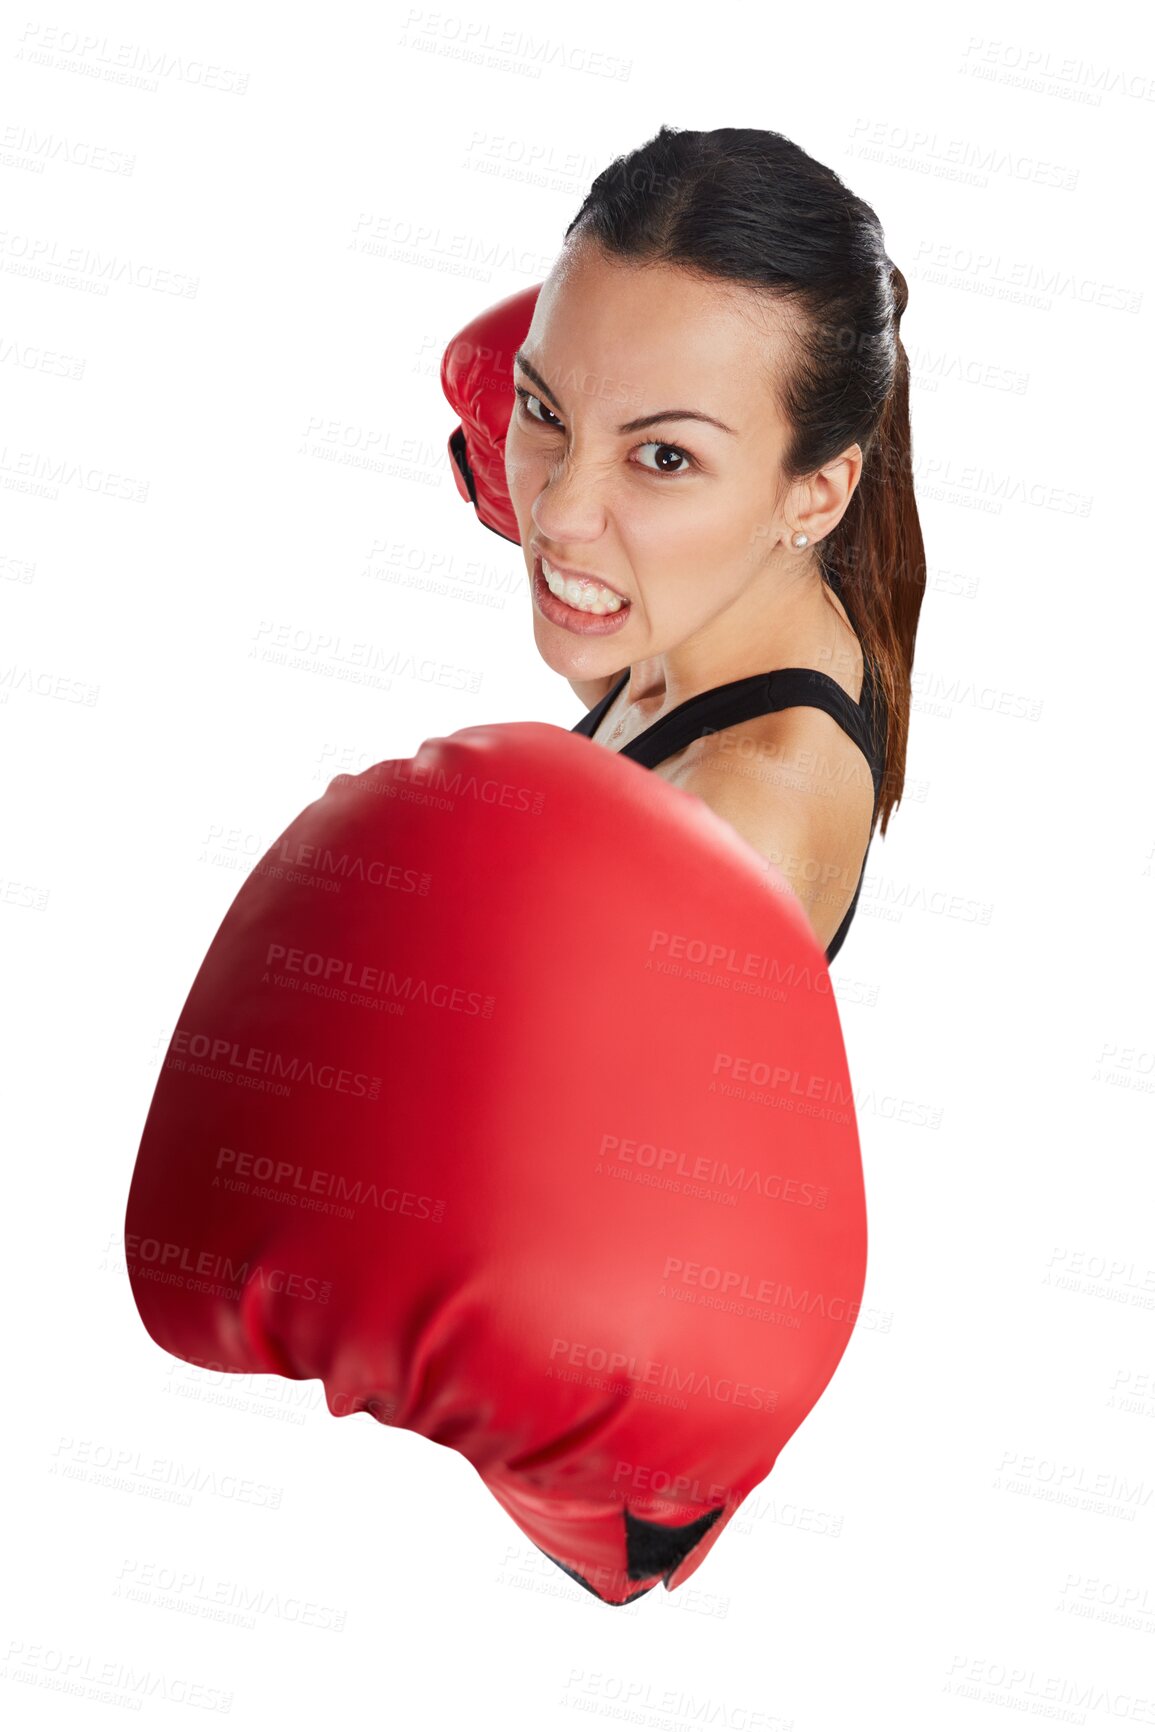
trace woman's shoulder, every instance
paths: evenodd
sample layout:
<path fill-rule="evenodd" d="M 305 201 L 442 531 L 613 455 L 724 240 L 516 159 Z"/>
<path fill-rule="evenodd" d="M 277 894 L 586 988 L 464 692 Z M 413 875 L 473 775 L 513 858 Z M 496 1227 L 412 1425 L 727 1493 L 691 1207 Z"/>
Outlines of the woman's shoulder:
<path fill-rule="evenodd" d="M 869 751 L 870 670 L 857 634 L 849 626 L 809 659 L 802 655 L 787 669 L 770 670 L 770 680 L 790 681 L 787 693 L 780 688 L 777 697 L 790 699 L 784 706 L 731 725 L 709 730 L 669 762 L 679 773 L 693 769 L 719 776 L 728 770 L 747 784 L 747 791 L 793 788 L 804 797 L 838 802 L 842 789 L 862 787 L 868 794 L 868 815 L 873 806 L 873 779 Z M 848 803 L 852 809 L 863 803 L 852 796 Z M 805 680 L 808 673 L 819 676 L 812 682 Z"/>
<path fill-rule="evenodd" d="M 777 805 L 792 799 L 839 816 L 839 826 L 847 822 L 854 831 L 863 817 L 869 826 L 874 800 L 873 768 L 861 744 L 827 710 L 807 704 L 770 712 L 699 737 L 660 768 L 670 770 L 682 786 L 691 777 L 718 787 L 732 783 L 730 800 Z"/>
<path fill-rule="evenodd" d="M 860 746 L 827 711 L 807 705 L 775 711 L 702 737 L 659 768 L 675 786 L 700 798 L 784 875 L 806 909 L 820 943 L 828 945 L 853 899 L 871 833 L 875 806 L 875 789 L 871 765 Z"/>

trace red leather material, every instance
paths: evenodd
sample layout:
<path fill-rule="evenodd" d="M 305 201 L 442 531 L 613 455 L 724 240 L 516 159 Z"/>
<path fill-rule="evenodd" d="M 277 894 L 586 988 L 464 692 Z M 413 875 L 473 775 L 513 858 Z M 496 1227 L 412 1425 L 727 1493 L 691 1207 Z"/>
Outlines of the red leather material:
<path fill-rule="evenodd" d="M 507 722 L 427 740 L 416 756 L 338 778 L 291 823 L 244 883 L 215 936 L 181 1012 L 144 1126 L 124 1220 L 129 1281 L 145 1328 L 167 1353 L 237 1372 L 322 1380 L 334 1416 L 363 1411 L 461 1452 L 526 1536 L 606 1602 L 620 1605 L 662 1581 L 674 1589 L 692 1575 L 826 1387 L 851 1336 L 866 1275 L 866 1218 L 858 1136 L 839 1020 L 823 953 L 786 881 L 698 798 L 584 738 L 548 724 Z"/>
<path fill-rule="evenodd" d="M 528 331 L 541 284 L 517 292 L 479 314 L 452 339 L 443 356 L 440 381 L 447 400 L 460 417 L 460 424 L 449 437 L 449 457 L 458 490 L 467 502 L 476 494 L 475 507 L 482 524 L 520 545 L 518 526 L 508 494 L 504 466 L 505 438 L 514 404 L 513 360 Z"/>

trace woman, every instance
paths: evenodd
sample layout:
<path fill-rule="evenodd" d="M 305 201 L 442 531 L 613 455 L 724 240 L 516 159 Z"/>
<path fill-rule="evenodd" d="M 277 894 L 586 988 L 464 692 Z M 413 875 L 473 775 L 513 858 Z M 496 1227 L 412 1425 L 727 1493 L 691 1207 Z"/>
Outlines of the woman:
<path fill-rule="evenodd" d="M 907 285 L 886 254 L 878 217 L 830 171 L 778 133 L 733 127 L 700 132 L 667 128 L 599 175 L 569 228 L 514 363 L 515 406 L 505 442 L 505 475 L 532 588 L 535 641 L 542 656 L 591 708 L 575 731 L 630 756 L 705 801 L 782 872 L 800 899 L 829 961 L 838 953 L 857 905 L 870 839 L 902 795 L 915 632 L 926 580 L 911 468 L 907 362 L 898 331 Z"/>

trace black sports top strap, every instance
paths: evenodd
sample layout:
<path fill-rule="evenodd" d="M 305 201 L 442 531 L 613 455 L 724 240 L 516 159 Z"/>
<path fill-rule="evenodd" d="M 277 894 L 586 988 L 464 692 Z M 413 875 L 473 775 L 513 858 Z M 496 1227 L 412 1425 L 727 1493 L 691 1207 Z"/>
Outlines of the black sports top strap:
<path fill-rule="evenodd" d="M 867 703 L 856 703 L 834 679 L 816 669 L 792 668 L 779 669 L 730 682 L 689 698 L 638 734 L 620 750 L 647 768 L 655 768 L 698 738 L 768 713 L 798 706 L 818 707 L 831 715 L 856 742 L 871 765 L 877 789 L 881 767 L 876 768 Z M 592 738 L 607 710 L 630 678 L 628 668 L 614 687 L 571 729 Z"/>
<path fill-rule="evenodd" d="M 626 684 L 631 670 L 627 668 L 616 685 L 610 688 L 605 694 L 579 721 L 570 731 L 592 737 L 610 705 Z"/>
<path fill-rule="evenodd" d="M 798 706 L 818 707 L 830 715 L 858 745 L 870 766 L 874 788 L 874 818 L 878 810 L 884 759 L 884 743 L 879 725 L 875 674 L 870 658 L 865 658 L 862 697 L 858 703 L 829 675 L 813 668 L 783 668 L 729 682 L 687 699 L 622 746 L 621 752 L 651 770 L 700 737 L 771 712 Z M 592 738 L 614 699 L 627 683 L 630 671 L 627 667 L 618 682 L 571 730 Z M 831 962 L 842 944 L 858 904 L 866 863 L 866 855 L 851 905 L 825 954 Z"/>

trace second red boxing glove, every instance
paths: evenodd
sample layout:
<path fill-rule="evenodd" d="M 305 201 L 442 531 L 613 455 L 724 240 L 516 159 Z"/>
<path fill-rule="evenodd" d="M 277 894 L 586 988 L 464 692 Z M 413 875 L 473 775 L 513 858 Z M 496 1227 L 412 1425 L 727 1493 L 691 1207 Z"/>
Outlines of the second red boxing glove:
<path fill-rule="evenodd" d="M 505 438 L 514 404 L 513 358 L 529 329 L 541 283 L 511 295 L 482 312 L 459 331 L 447 347 L 441 365 L 441 384 L 447 400 L 462 419 L 447 441 L 453 472 L 461 496 L 473 504 L 483 525 L 520 546 L 520 534 L 506 484 L 504 461 Z"/>

